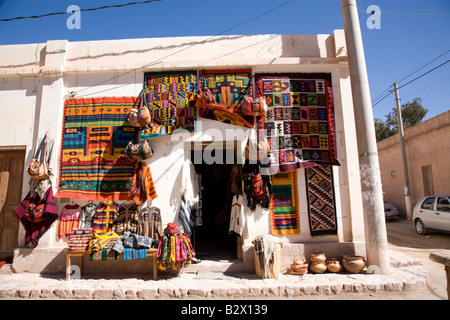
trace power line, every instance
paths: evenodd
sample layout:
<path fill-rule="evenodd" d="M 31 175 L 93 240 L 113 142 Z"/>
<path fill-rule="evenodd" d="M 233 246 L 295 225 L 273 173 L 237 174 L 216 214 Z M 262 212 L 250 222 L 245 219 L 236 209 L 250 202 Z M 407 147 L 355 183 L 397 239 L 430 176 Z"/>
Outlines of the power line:
<path fill-rule="evenodd" d="M 422 15 L 439 16 L 450 16 L 450 14 L 446 13 L 413 13 L 395 12 L 379 12 L 382 14 L 391 14 L 408 15 Z"/>
<path fill-rule="evenodd" d="M 383 91 L 373 99 L 372 98 L 373 107 L 377 104 L 383 100 L 392 93 L 395 91 L 391 89 L 389 89 L 393 87 L 391 84 L 388 88 Z M 441 54 L 437 57 L 427 63 L 414 71 L 401 79 L 398 81 L 396 82 L 398 83 L 402 82 L 404 80 L 417 72 L 430 64 L 435 61 L 449 52 L 450 52 L 450 50 L 446 50 L 445 52 Z M 383 96 L 383 94 L 387 92 L 388 90 L 389 92 L 387 95 Z M 430 72 L 433 71 L 432 69 Z M 379 97 L 384 96 L 381 98 Z"/>
<path fill-rule="evenodd" d="M 450 62 L 450 60 L 447 60 L 447 61 L 436 67 L 421 75 L 410 81 L 403 85 L 399 87 L 398 88 L 398 89 L 402 88 L 411 83 L 415 81 L 429 73 Z"/>
<path fill-rule="evenodd" d="M 434 82 L 431 84 L 418 90 L 417 90 L 414 92 L 404 97 L 405 98 L 406 98 L 418 93 L 419 92 L 429 88 L 449 78 L 450 78 L 450 75 L 449 75 L 445 77 L 435 82 Z"/>
<path fill-rule="evenodd" d="M 193 47 L 200 44 L 205 43 L 216 37 L 252 21 L 263 16 L 272 12 L 286 5 L 295 0 L 289 0 L 260 14 L 253 17 L 245 21 L 227 29 L 204 40 L 181 49 L 175 52 L 169 54 L 161 58 L 148 63 L 139 67 L 133 69 L 111 78 L 100 82 L 96 84 L 82 89 L 78 91 L 78 93 L 82 92 L 91 88 L 108 82 L 119 78 L 120 77 L 144 68 L 148 67 L 161 61 L 162 60 L 177 54 Z M 77 97 L 83 97 L 82 95 Z M 101 90 L 104 91 L 106 90 Z"/>
<path fill-rule="evenodd" d="M 398 89 L 402 88 L 411 83 L 417 80 L 435 70 L 450 62 L 450 60 L 447 60 L 447 61 L 436 67 L 426 72 L 410 81 L 403 85 L 399 87 L 398 88 Z M 382 101 L 391 94 L 392 94 L 393 90 L 390 90 L 390 92 L 382 98 L 372 105 L 372 108 Z"/>
<path fill-rule="evenodd" d="M 111 8 L 119 8 L 133 5 L 142 4 L 146 4 L 158 1 L 162 1 L 160 0 L 149 0 L 147 1 L 135 2 L 125 3 L 127 4 L 112 5 L 99 7 L 95 8 L 91 8 L 76 10 L 76 12 L 93 11 Z M 27 19 L 34 19 L 51 16 L 58 15 L 68 14 L 68 12 L 53 12 L 55 13 L 51 13 L 40 15 L 31 16 L 23 17 L 18 17 L 6 19 L 0 19 L 0 22 L 7 22 L 16 20 Z"/>
<path fill-rule="evenodd" d="M 449 52 L 450 52 L 450 50 L 448 50 L 446 51 L 437 57 L 421 67 L 416 70 L 405 77 L 398 81 L 396 82 L 399 83 L 413 74 L 422 69 L 436 60 L 443 56 Z"/>

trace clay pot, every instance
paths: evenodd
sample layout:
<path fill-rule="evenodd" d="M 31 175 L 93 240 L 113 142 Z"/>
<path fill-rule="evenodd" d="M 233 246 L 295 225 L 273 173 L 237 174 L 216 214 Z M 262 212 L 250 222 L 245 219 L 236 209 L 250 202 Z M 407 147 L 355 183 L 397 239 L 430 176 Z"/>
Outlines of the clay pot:
<path fill-rule="evenodd" d="M 325 263 L 326 259 L 326 257 L 324 253 L 319 253 L 321 254 L 311 254 L 310 257 L 310 262 L 312 262 Z"/>
<path fill-rule="evenodd" d="M 343 266 L 339 260 L 334 258 L 326 262 L 327 269 L 329 272 L 336 273 L 340 272 L 343 268 Z"/>
<path fill-rule="evenodd" d="M 290 267 L 289 271 L 296 274 L 303 274 L 307 273 L 308 269 L 308 264 L 291 264 Z"/>
<path fill-rule="evenodd" d="M 305 258 L 300 256 L 296 256 L 294 259 L 294 262 L 293 263 L 297 265 L 303 265 L 305 261 Z"/>
<path fill-rule="evenodd" d="M 314 273 L 322 273 L 326 271 L 327 269 L 327 265 L 326 267 L 325 263 L 316 262 L 312 262 L 310 266 L 310 270 Z"/>
<path fill-rule="evenodd" d="M 358 273 L 362 271 L 366 265 L 366 261 L 365 257 L 361 256 L 343 256 L 342 264 L 346 271 L 350 272 L 351 273 Z"/>

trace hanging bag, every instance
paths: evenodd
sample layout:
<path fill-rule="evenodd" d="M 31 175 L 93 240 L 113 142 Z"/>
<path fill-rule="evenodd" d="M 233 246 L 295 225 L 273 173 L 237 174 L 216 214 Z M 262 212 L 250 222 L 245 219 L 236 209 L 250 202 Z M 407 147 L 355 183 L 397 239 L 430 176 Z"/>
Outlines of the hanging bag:
<path fill-rule="evenodd" d="M 142 161 L 150 158 L 153 156 L 153 152 L 151 147 L 147 140 L 142 141 L 144 142 L 140 142 L 136 144 L 133 144 L 131 140 L 125 148 L 124 147 L 123 154 L 124 154 L 131 160 L 138 161 Z"/>
<path fill-rule="evenodd" d="M 264 182 L 260 173 L 259 173 L 252 176 L 252 197 L 259 200 L 263 199 L 268 194 L 267 189 L 264 184 Z"/>
<path fill-rule="evenodd" d="M 144 127 L 151 123 L 151 118 L 150 111 L 149 109 L 144 98 L 144 91 L 143 89 L 139 95 L 139 96 L 135 105 L 130 111 L 128 118 L 128 120 L 133 127 Z"/>
<path fill-rule="evenodd" d="M 194 98 L 194 106 L 201 109 L 207 105 L 215 103 L 215 98 L 213 94 L 210 90 L 207 85 L 207 82 L 203 79 L 202 82 L 203 89 L 197 91 Z"/>
<path fill-rule="evenodd" d="M 265 96 L 262 93 L 259 87 L 256 82 L 256 88 L 257 86 L 259 93 L 260 91 L 260 97 L 253 99 L 250 97 L 245 97 L 244 100 L 242 108 L 242 112 L 244 115 L 253 116 L 263 116 L 268 110 L 268 106 L 266 102 Z"/>
<path fill-rule="evenodd" d="M 39 146 L 37 150 L 33 152 L 33 158 L 30 165 L 27 169 L 27 171 L 31 178 L 38 180 L 44 180 L 49 178 L 49 168 L 48 168 L 50 157 L 50 153 L 47 152 L 48 148 L 48 139 L 46 134 Z"/>

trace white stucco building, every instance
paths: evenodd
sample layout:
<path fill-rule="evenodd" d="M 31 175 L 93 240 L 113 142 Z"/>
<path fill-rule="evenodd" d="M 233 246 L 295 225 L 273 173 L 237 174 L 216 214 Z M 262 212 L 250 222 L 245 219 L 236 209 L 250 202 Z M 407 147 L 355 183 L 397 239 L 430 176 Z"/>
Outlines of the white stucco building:
<path fill-rule="evenodd" d="M 0 251 L 5 254 L 14 250 L 13 268 L 17 272 L 61 272 L 64 268 L 64 253 L 67 248 L 67 240 L 57 238 L 57 222 L 44 234 L 36 248 L 24 248 L 24 230 L 13 211 L 28 192 L 28 175 L 25 169 L 30 163 L 34 144 L 46 134 L 55 141 L 50 166 L 55 174 L 52 179 L 54 194 L 58 192 L 59 159 L 63 126 L 64 101 L 69 98 L 120 97 L 137 97 L 143 88 L 144 74 L 148 72 L 170 72 L 188 70 L 204 71 L 250 69 L 252 74 L 328 74 L 331 80 L 334 101 L 335 143 L 338 166 L 332 166 L 337 233 L 312 237 L 310 229 L 304 167 L 294 171 L 297 178 L 299 233 L 277 236 L 284 242 L 282 266 L 287 267 L 295 254 L 309 255 L 314 252 L 325 252 L 328 257 L 339 257 L 345 254 L 365 255 L 364 230 L 357 146 L 346 45 L 343 30 L 336 30 L 331 34 L 305 35 L 246 35 L 202 37 L 157 38 L 70 42 L 64 40 L 35 44 L 0 46 L 0 129 L 0 150 L 3 155 L 2 174 L 9 172 L 8 187 L 3 189 L 7 201 L 1 212 Z M 181 224 L 178 219 L 180 172 L 184 160 L 190 157 L 187 146 L 193 141 L 202 142 L 219 141 L 218 136 L 226 137 L 226 129 L 240 129 L 244 136 L 255 135 L 255 130 L 198 117 L 195 131 L 187 140 L 171 134 L 150 139 L 155 155 L 145 163 L 150 166 L 158 196 L 151 204 L 161 209 L 163 226 L 170 222 Z M 258 206 L 255 212 L 246 211 L 247 233 L 238 241 L 237 249 L 247 271 L 254 269 L 252 241 L 258 235 L 271 234 L 271 214 Z M 71 200 L 55 197 L 56 205 L 59 210 Z M 245 146 L 237 144 L 239 154 Z M 87 200 L 76 200 L 81 206 Z M 19 196 L 5 194 L 15 191 Z M 16 157 L 7 158 L 16 151 Z"/>

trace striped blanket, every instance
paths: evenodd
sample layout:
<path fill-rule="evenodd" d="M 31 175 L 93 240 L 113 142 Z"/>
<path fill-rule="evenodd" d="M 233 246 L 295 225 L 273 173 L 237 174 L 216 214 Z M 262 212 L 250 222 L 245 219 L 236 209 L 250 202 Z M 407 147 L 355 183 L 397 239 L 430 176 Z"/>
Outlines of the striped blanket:
<path fill-rule="evenodd" d="M 136 140 L 139 128 L 132 127 L 127 119 L 129 113 L 135 102 L 136 98 L 132 97 L 115 98 L 111 97 L 103 98 L 69 99 L 64 102 L 62 143 L 61 148 L 57 197 L 97 200 L 126 200 L 131 198 L 130 190 L 133 190 L 134 180 L 133 176 L 134 172 L 135 162 L 129 159 L 121 153 L 128 142 Z"/>
<path fill-rule="evenodd" d="M 141 259 L 147 258 L 147 249 L 139 249 L 129 248 L 125 248 L 123 251 L 123 258 L 124 260 Z"/>

